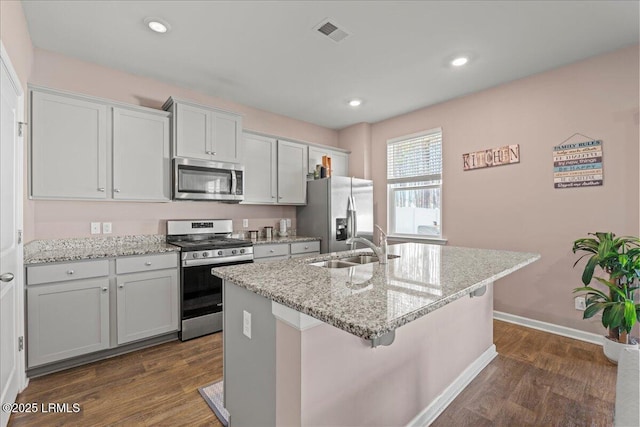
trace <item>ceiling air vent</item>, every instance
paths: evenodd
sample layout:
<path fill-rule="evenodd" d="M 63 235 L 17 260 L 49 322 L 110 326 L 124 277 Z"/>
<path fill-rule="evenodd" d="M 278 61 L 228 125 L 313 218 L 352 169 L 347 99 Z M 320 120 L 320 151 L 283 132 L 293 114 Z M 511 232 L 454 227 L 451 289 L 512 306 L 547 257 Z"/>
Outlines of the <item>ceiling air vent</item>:
<path fill-rule="evenodd" d="M 314 29 L 324 35 L 336 42 L 340 42 L 346 38 L 349 34 L 338 26 L 334 21 L 328 19 L 324 19 L 321 23 L 317 25 Z"/>

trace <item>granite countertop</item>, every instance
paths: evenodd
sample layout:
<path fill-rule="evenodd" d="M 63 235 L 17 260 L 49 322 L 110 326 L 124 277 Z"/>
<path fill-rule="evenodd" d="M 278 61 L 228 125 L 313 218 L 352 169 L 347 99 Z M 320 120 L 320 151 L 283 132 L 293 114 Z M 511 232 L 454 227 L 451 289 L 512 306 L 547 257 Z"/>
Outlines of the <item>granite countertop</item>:
<path fill-rule="evenodd" d="M 291 236 L 285 237 L 278 236 L 270 239 L 266 239 L 265 237 L 260 237 L 257 239 L 252 239 L 252 243 L 255 245 L 268 244 L 291 243 L 310 241 L 317 241 L 322 240 L 318 237 Z"/>
<path fill-rule="evenodd" d="M 400 256 L 389 260 L 388 264 L 370 263 L 347 268 L 325 268 L 308 264 L 372 251 L 365 249 L 327 254 L 308 258 L 213 268 L 213 274 L 267 298 L 365 339 L 377 338 L 435 310 L 523 267 L 539 259 L 540 254 L 495 250 L 477 249 L 414 243 L 406 243 L 388 246 L 388 253 Z"/>
<path fill-rule="evenodd" d="M 75 238 L 32 241 L 24 246 L 24 265 L 56 262 L 71 261 L 135 255 L 156 254 L 170 252 L 179 252 L 181 248 L 165 243 L 166 235 L 144 235 L 142 236 L 122 236 L 87 238 Z"/>

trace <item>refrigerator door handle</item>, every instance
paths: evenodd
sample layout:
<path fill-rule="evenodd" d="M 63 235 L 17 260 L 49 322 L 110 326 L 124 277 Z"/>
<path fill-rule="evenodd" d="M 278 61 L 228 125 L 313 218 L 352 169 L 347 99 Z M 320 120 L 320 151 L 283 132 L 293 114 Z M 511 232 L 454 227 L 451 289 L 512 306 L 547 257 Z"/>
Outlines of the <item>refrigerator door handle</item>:
<path fill-rule="evenodd" d="M 357 237 L 357 213 L 355 204 L 355 200 L 353 196 L 349 196 L 348 203 L 347 214 L 348 212 L 348 234 L 347 232 L 348 237 Z"/>

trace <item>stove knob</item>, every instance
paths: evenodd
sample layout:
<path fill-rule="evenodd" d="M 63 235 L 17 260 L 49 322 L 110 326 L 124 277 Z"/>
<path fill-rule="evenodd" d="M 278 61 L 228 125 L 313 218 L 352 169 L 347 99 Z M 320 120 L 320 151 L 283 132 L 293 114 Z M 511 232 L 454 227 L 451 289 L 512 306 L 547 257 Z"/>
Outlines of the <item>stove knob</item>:
<path fill-rule="evenodd" d="M 200 255 L 197 253 L 193 253 L 192 256 L 194 258 L 196 258 Z"/>
<path fill-rule="evenodd" d="M 209 255 L 209 253 L 207 252 L 203 252 L 202 255 L 204 258 L 208 257 Z"/>
<path fill-rule="evenodd" d="M 231 252 L 233 253 L 231 254 L 235 254 L 233 255 L 237 254 L 237 250 L 233 249 Z"/>
<path fill-rule="evenodd" d="M 245 249 L 240 249 L 240 253 L 242 254 L 245 253 Z"/>
<path fill-rule="evenodd" d="M 222 256 L 223 255 L 223 251 L 219 250 L 217 253 L 218 256 Z"/>

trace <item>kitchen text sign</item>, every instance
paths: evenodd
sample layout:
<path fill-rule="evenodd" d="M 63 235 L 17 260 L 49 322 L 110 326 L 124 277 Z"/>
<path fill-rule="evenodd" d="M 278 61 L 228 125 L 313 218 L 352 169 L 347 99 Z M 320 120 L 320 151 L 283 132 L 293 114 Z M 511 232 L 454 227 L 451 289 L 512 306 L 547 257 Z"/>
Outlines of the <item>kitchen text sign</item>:
<path fill-rule="evenodd" d="M 488 149 L 471 153 L 463 154 L 463 168 L 465 171 L 474 169 L 490 167 L 520 162 L 519 144 L 511 145 Z"/>
<path fill-rule="evenodd" d="M 554 188 L 565 188 L 599 186 L 603 185 L 602 140 L 594 140 L 585 142 L 560 145 L 553 148 L 554 173 Z"/>

